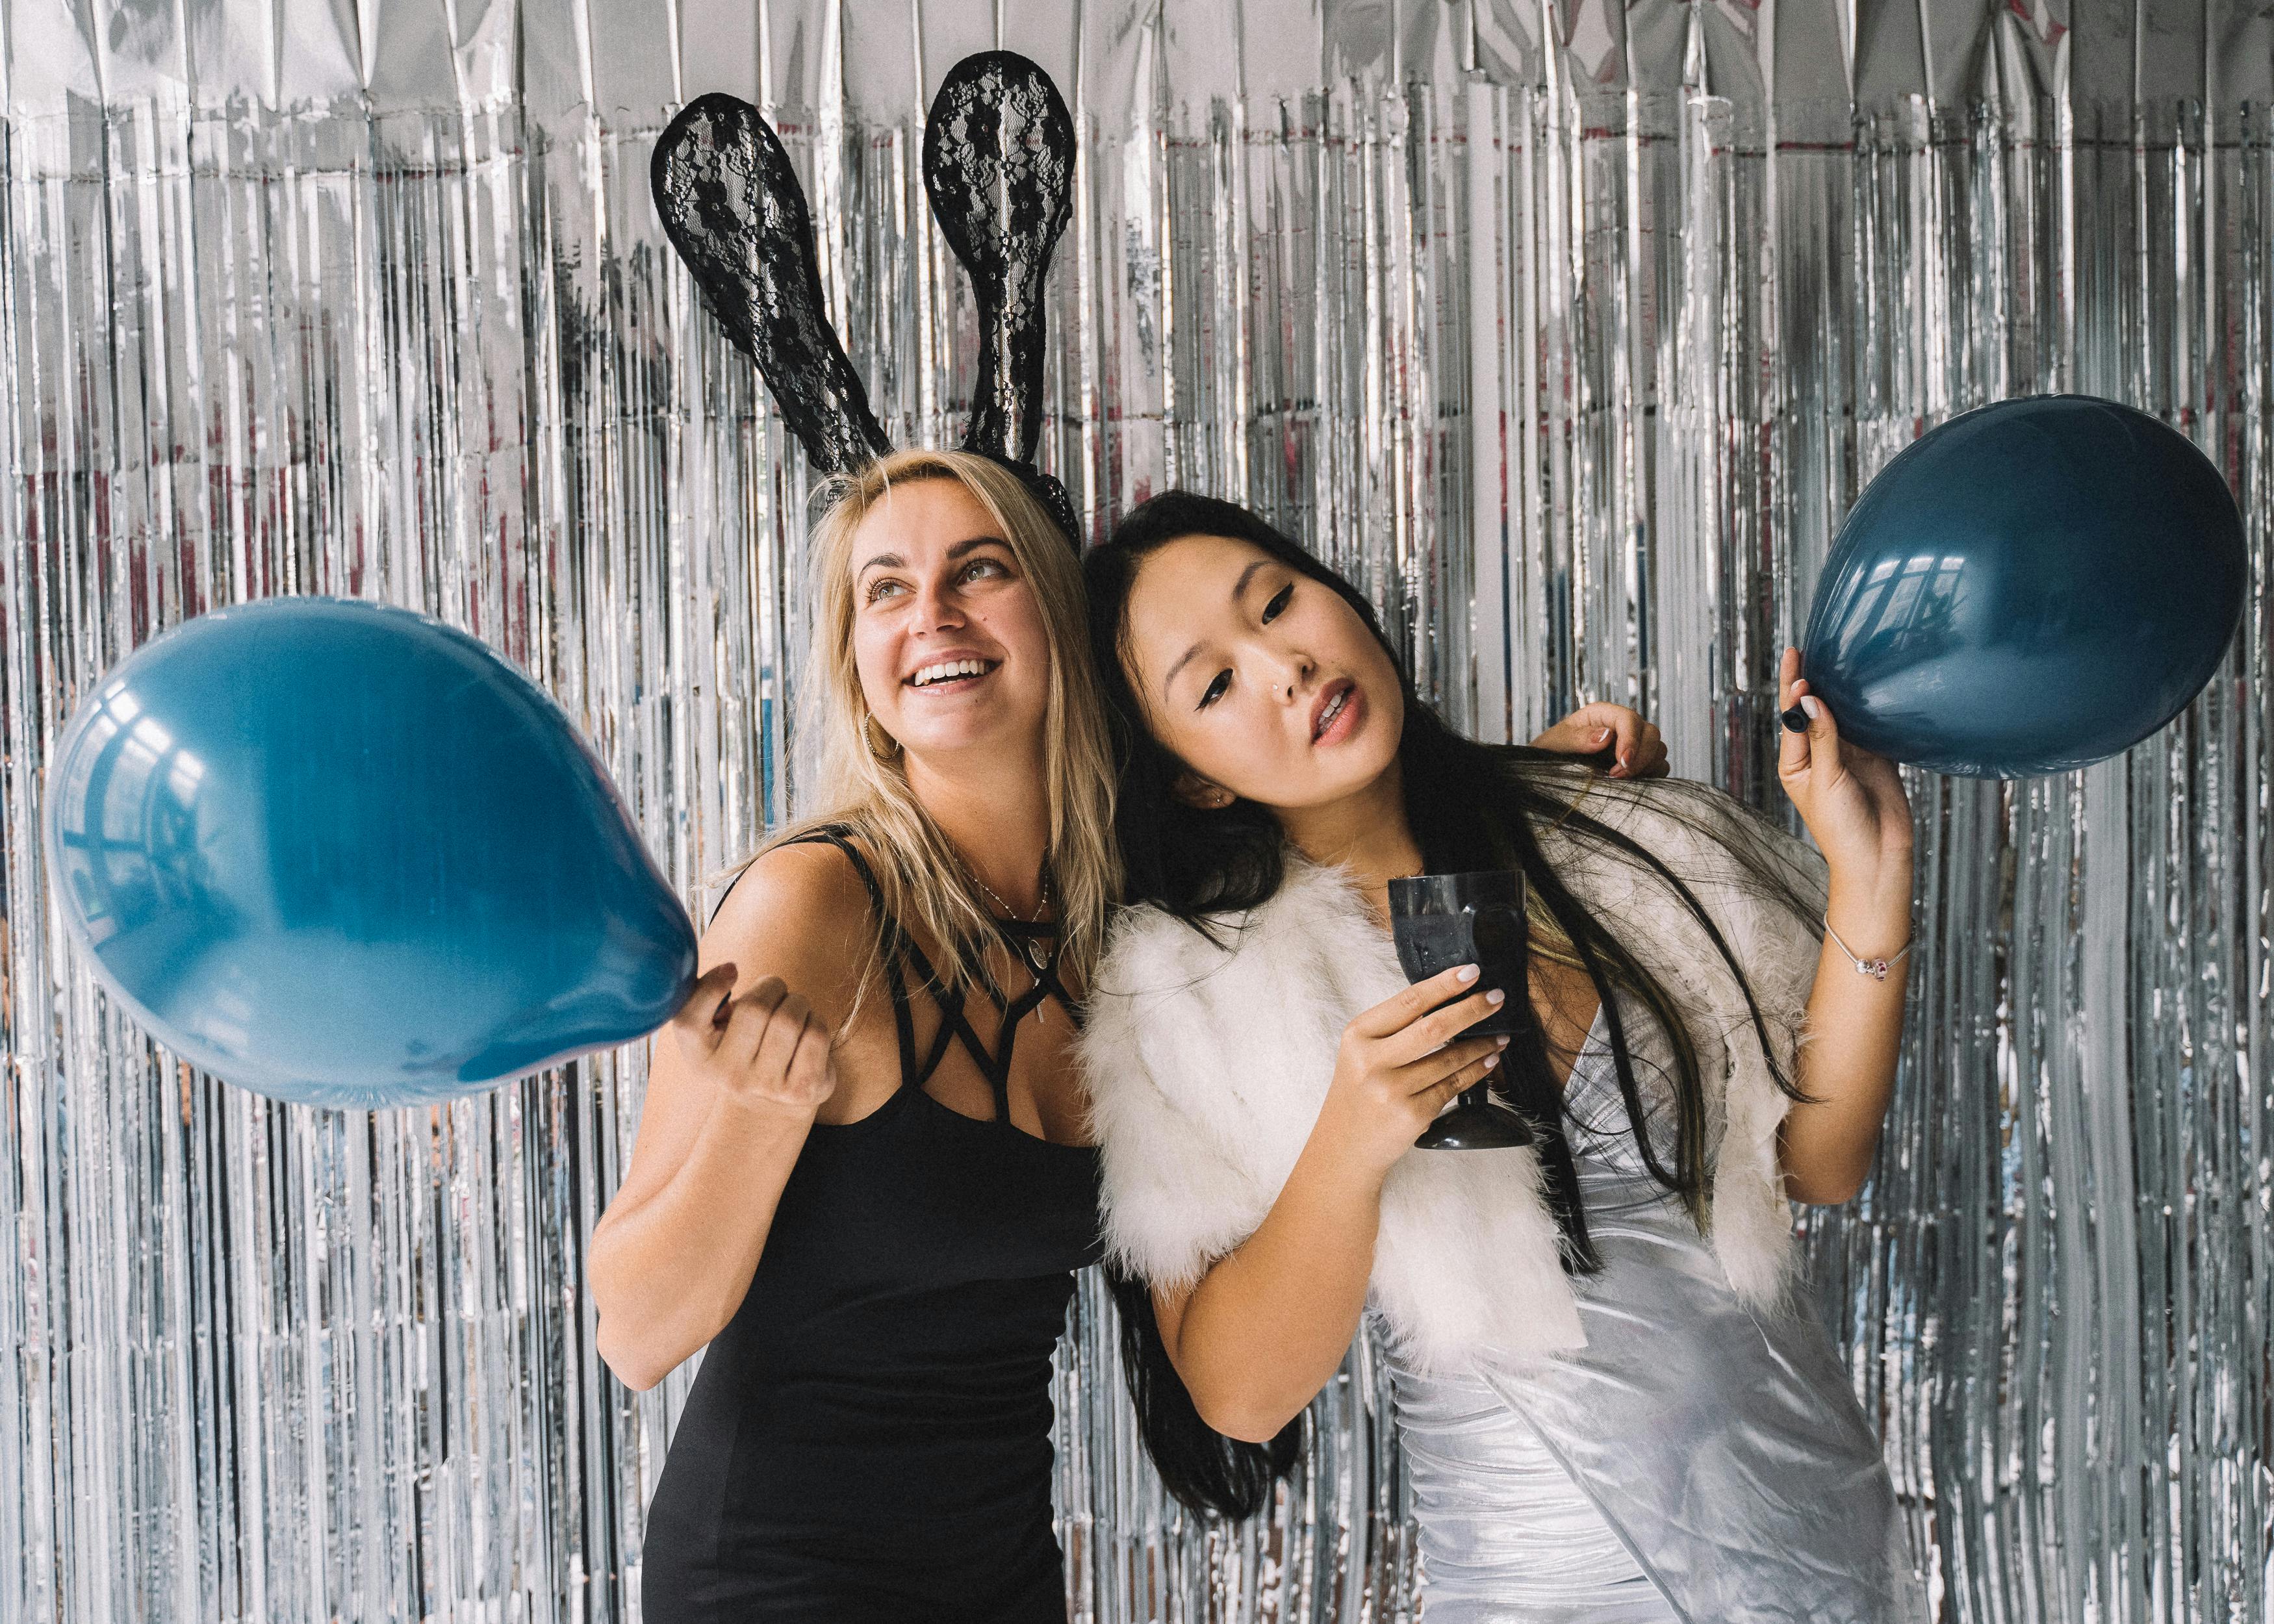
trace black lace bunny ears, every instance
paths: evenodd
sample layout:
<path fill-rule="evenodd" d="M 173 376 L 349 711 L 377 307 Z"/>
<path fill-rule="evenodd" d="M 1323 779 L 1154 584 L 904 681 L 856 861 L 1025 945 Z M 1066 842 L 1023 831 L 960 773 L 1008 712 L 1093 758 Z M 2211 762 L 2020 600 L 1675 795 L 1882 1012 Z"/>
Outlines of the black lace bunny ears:
<path fill-rule="evenodd" d="M 847 472 L 892 449 L 824 307 L 809 212 L 800 183 L 775 133 L 754 107 L 731 95 L 712 93 L 684 106 L 659 139 L 651 169 L 656 207 L 672 243 L 693 272 L 703 301 L 735 344 L 751 357 L 816 471 Z M 1074 143 L 1073 121 L 1055 85 L 1036 64 L 1008 51 L 968 56 L 951 71 L 930 109 L 922 150 L 923 178 L 934 216 L 972 282 L 981 320 L 978 372 L 966 447 L 1015 470 L 1077 545 L 1081 529 L 1062 485 L 1031 465 L 1042 425 L 1045 327 L 1042 303 L 1045 271 L 1070 212 Z"/>

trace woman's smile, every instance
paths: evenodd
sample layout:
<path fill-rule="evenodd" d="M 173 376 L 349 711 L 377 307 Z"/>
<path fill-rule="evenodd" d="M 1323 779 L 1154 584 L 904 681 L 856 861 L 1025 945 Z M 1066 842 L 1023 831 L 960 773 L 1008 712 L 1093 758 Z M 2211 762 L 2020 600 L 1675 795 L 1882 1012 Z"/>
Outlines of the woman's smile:
<path fill-rule="evenodd" d="M 998 669 L 1002 661 L 976 655 L 957 652 L 929 659 L 906 680 L 904 685 L 930 697 L 971 692 Z"/>

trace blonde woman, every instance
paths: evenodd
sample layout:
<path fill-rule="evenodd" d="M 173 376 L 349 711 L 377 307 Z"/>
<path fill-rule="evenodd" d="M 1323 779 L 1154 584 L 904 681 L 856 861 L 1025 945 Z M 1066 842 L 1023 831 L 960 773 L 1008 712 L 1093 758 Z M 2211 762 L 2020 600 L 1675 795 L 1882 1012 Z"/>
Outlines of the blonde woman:
<path fill-rule="evenodd" d="M 667 1034 L 659 1035 L 630 1169 L 594 1234 L 589 1267 L 602 1357 L 629 1386 L 645 1388 L 708 1345 L 649 1513 L 643 1598 L 649 1624 L 714 1620 L 1063 1620 L 1065 1580 L 1051 1523 L 1049 1372 L 1076 1269 L 1098 1258 L 1098 1173 L 1072 1069 L 1078 1005 L 1120 876 L 1111 823 L 1111 769 L 1075 553 L 1017 475 L 982 455 L 914 449 L 886 455 L 850 477 L 816 531 L 819 608 L 810 695 L 825 746 L 824 816 L 779 834 L 733 886 L 703 939 L 703 979 Z M 1636 771 L 1656 771 L 1664 752 L 1633 712 L 1601 705 L 1568 718 L 1550 741 L 1593 753 L 1610 740 Z"/>
<path fill-rule="evenodd" d="M 656 1050 L 631 1165 L 594 1236 L 589 1268 L 602 1357 L 629 1386 L 644 1389 L 709 1345 L 648 1515 L 643 1601 L 649 1624 L 716 1620 L 1064 1619 L 1064 1585 L 1050 1521 L 1048 1372 L 1076 1269 L 1096 1258 L 1096 1163 L 1082 1136 L 1069 1067 L 1075 999 L 1118 876 L 1109 823 L 1105 735 L 1085 661 L 1079 568 L 1065 541 L 1013 473 L 979 455 L 911 450 L 878 460 L 851 478 L 818 526 L 814 681 L 828 814 L 778 836 L 731 889 L 703 939 L 703 980 Z"/>

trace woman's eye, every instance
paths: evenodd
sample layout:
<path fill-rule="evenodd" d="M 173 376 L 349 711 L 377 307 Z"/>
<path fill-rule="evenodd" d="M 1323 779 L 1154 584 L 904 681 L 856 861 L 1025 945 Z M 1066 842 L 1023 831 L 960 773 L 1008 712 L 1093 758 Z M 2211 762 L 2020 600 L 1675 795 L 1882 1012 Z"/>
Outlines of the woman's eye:
<path fill-rule="evenodd" d="M 978 577 L 981 571 L 991 572 L 997 575 L 1007 575 L 1008 571 L 1001 560 L 990 558 L 982 558 L 972 560 L 962 573 L 962 578 L 968 580 Z"/>
<path fill-rule="evenodd" d="M 1196 708 L 1204 710 L 1222 696 L 1228 688 L 1231 673 L 1227 670 L 1218 673 L 1204 691 Z"/>
<path fill-rule="evenodd" d="M 895 593 L 901 590 L 902 583 L 891 580 L 881 580 L 871 583 L 867 590 L 863 602 L 872 604 L 889 594 Z"/>
<path fill-rule="evenodd" d="M 1291 582 L 1284 587 L 1267 602 L 1261 619 L 1267 625 L 1285 609 L 1295 587 Z"/>

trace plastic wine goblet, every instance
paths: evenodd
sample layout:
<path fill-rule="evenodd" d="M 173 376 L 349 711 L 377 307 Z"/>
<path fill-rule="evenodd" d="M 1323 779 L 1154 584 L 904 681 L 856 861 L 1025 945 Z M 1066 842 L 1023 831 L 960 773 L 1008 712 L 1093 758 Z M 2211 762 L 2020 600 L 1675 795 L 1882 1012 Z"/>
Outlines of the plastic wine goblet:
<path fill-rule="evenodd" d="M 1392 929 L 1401 966 L 1412 981 L 1420 981 L 1457 965 L 1474 964 L 1480 973 L 1472 991 L 1498 989 L 1508 994 L 1501 1008 L 1467 1029 L 1463 1036 L 1513 1035 L 1528 1018 L 1524 878 L 1519 872 L 1508 870 L 1419 876 L 1391 879 L 1389 889 Z M 1491 1097 L 1490 1082 L 1497 1068 L 1484 1079 L 1460 1093 L 1456 1105 L 1438 1116 L 1416 1141 L 1417 1147 L 1451 1150 L 1520 1147 L 1534 1142 L 1534 1131 L 1521 1115 Z"/>

